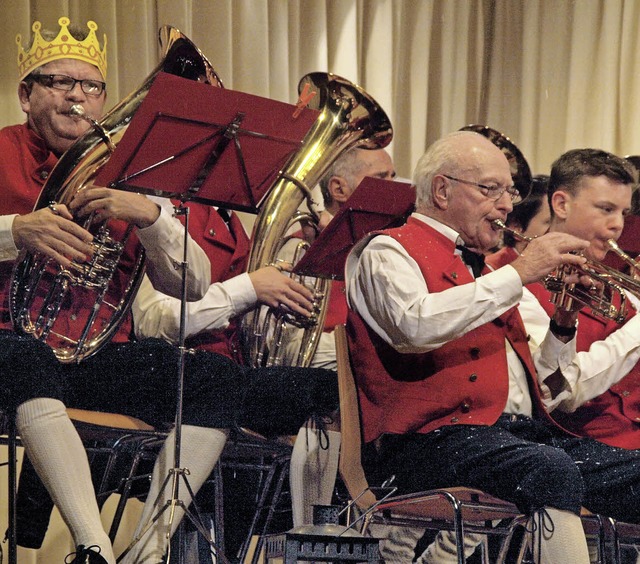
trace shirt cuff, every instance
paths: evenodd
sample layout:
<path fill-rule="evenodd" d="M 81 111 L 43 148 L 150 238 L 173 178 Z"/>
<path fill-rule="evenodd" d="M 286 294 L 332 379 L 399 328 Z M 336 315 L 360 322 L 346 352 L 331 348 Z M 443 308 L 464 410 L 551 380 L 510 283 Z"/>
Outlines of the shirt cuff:
<path fill-rule="evenodd" d="M 222 285 L 232 301 L 234 311 L 236 315 L 248 311 L 256 306 L 257 298 L 255 290 L 248 273 L 242 273 L 222 283 Z"/>
<path fill-rule="evenodd" d="M 17 249 L 13 238 L 12 229 L 13 221 L 18 214 L 13 214 L 9 215 L 4 215 L 0 216 L 0 261 L 15 260 L 18 255 L 18 249 Z"/>

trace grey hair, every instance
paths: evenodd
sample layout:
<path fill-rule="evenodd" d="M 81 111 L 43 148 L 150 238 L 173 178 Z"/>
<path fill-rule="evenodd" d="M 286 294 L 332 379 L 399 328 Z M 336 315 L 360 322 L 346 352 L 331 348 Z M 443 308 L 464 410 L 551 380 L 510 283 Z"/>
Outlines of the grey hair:
<path fill-rule="evenodd" d="M 361 151 L 368 150 L 354 147 L 342 154 L 331 166 L 323 177 L 319 182 L 324 202 L 325 208 L 333 203 L 333 199 L 329 191 L 329 182 L 332 177 L 337 176 L 344 178 L 351 188 L 356 188 L 353 185 L 357 176 L 361 171 L 365 165 L 358 157 Z"/>
<path fill-rule="evenodd" d="M 478 133 L 466 131 L 457 131 L 444 136 L 432 143 L 418 161 L 414 170 L 413 181 L 416 187 L 416 206 L 429 208 L 433 207 L 433 197 L 431 189 L 433 178 L 438 174 L 445 172 L 454 175 L 459 168 L 460 150 L 456 145 L 459 138 L 466 137 L 479 136 Z"/>

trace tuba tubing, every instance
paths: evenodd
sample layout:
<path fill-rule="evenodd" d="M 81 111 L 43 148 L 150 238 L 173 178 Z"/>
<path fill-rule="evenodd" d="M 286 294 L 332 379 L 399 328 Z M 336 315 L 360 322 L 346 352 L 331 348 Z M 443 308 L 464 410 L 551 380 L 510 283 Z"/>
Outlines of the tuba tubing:
<path fill-rule="evenodd" d="M 277 262 L 279 253 L 287 234 L 292 228 L 291 218 L 295 217 L 298 209 L 305 199 L 310 200 L 311 190 L 343 151 L 356 147 L 374 149 L 386 147 L 392 139 L 392 128 L 390 120 L 375 100 L 360 87 L 341 77 L 330 73 L 315 72 L 304 76 L 299 83 L 298 92 L 310 87 L 317 93 L 312 99 L 313 109 L 318 109 L 321 113 L 303 141 L 302 147 L 292 158 L 279 176 L 261 207 L 253 229 L 251 250 L 248 265 L 248 273 Z M 289 313 L 262 306 L 246 314 L 242 320 L 241 345 L 245 362 L 252 366 L 272 366 L 282 364 L 309 366 L 322 331 L 327 308 L 329 280 L 319 286 L 314 284 L 316 295 L 316 311 L 311 320 L 299 319 L 295 321 Z M 285 337 L 288 326 L 302 324 L 304 334 L 299 340 L 304 344 L 293 361 L 284 360 L 280 349 L 291 336 Z"/>
<path fill-rule="evenodd" d="M 9 304 L 13 325 L 17 332 L 31 335 L 47 343 L 62 363 L 78 362 L 94 354 L 112 338 L 128 313 L 144 273 L 144 250 L 134 234 L 133 226 L 113 219 L 103 224 L 95 224 L 91 216 L 79 224 L 94 235 L 94 256 L 89 263 L 77 263 L 66 269 L 39 253 L 23 253 L 16 262 L 10 287 Z M 139 88 L 114 107 L 99 121 L 85 115 L 83 107 L 72 107 L 70 114 L 89 122 L 93 126 L 65 152 L 51 172 L 33 209 L 40 209 L 52 203 L 68 204 L 76 194 L 93 180 L 112 154 L 158 74 L 164 72 L 222 87 L 221 82 L 208 60 L 186 36 L 172 26 L 163 26 L 160 30 L 161 61 Z M 132 249 L 133 261 L 122 262 L 128 246 Z M 93 307 L 85 305 L 87 298 L 95 300 Z"/>

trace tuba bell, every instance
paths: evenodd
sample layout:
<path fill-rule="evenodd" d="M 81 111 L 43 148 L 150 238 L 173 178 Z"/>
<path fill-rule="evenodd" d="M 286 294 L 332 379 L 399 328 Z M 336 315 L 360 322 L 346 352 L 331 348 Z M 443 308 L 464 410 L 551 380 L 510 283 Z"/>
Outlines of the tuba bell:
<path fill-rule="evenodd" d="M 78 362 L 94 354 L 111 339 L 126 316 L 144 274 L 144 252 L 132 226 L 116 219 L 99 224 L 90 217 L 77 223 L 94 235 L 93 247 L 94 255 L 88 263 L 74 263 L 67 269 L 39 253 L 25 253 L 16 261 L 9 294 L 12 321 L 17 332 L 30 335 L 47 343 L 62 363 Z M 92 127 L 64 153 L 52 171 L 38 198 L 36 210 L 54 203 L 69 204 L 77 192 L 90 183 L 109 159 L 160 71 L 222 87 L 221 82 L 207 59 L 187 37 L 170 25 L 160 28 L 161 61 L 140 87 L 107 113 L 99 122 L 83 114 L 82 106 L 74 106 L 72 111 L 78 118 L 87 120 Z M 94 305 L 88 309 L 85 304 L 92 301 Z M 127 261 L 122 257 L 136 257 Z"/>
<path fill-rule="evenodd" d="M 290 240 L 290 234 L 295 224 L 305 221 L 317 225 L 317 219 L 312 212 L 306 214 L 297 210 L 306 198 L 311 209 L 311 190 L 342 152 L 355 147 L 377 149 L 388 145 L 392 137 L 392 123 L 376 101 L 360 87 L 334 74 L 315 72 L 302 77 L 298 89 L 300 93 L 310 90 L 316 91 L 311 107 L 321 113 L 303 141 L 302 147 L 292 158 L 275 183 L 261 207 L 254 226 L 248 268 L 249 273 L 269 265 L 278 265 L 283 248 Z M 245 363 L 253 367 L 286 365 L 309 366 L 323 329 L 328 300 L 329 280 L 303 278 L 298 280 L 311 288 L 315 295 L 315 309 L 311 318 L 304 318 L 282 308 L 259 307 L 244 316 L 241 329 L 241 345 Z M 306 251 L 306 242 L 297 244 L 293 260 L 287 258 L 285 262 L 295 262 Z"/>

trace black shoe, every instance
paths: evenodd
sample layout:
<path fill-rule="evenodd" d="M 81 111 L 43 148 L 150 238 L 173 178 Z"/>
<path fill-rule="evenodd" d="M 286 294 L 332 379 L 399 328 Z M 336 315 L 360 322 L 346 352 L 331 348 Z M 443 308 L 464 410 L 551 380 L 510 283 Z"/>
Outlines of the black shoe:
<path fill-rule="evenodd" d="M 83 545 L 79 545 L 75 552 L 71 553 L 65 557 L 65 564 L 107 564 L 107 562 L 100 554 L 100 546 L 94 545 L 87 547 Z M 73 560 L 69 560 L 72 556 Z"/>

